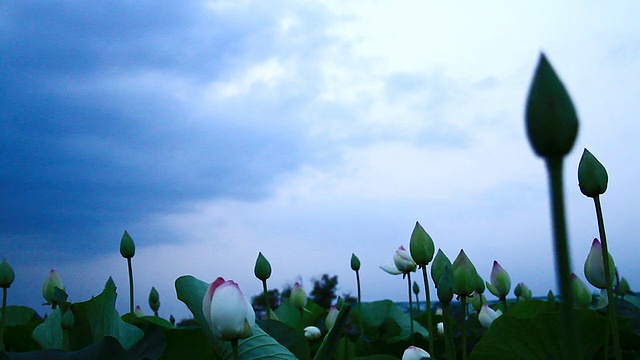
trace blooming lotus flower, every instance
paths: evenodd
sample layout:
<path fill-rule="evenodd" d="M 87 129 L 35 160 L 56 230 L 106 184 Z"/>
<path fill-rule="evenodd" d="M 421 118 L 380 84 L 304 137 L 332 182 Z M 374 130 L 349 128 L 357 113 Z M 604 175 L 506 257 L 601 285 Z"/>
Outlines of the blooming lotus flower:
<path fill-rule="evenodd" d="M 315 340 L 319 339 L 322 335 L 320 329 L 314 326 L 308 326 L 303 329 L 305 338 L 308 340 Z"/>
<path fill-rule="evenodd" d="M 594 239 L 589 253 L 584 265 L 584 274 L 589 283 L 600 289 L 606 288 L 606 283 L 604 269 L 602 246 L 598 239 Z M 615 265 L 613 259 L 609 253 L 609 260 L 610 280 L 615 279 Z"/>
<path fill-rule="evenodd" d="M 418 347 L 412 345 L 407 348 L 404 352 L 402 358 L 402 360 L 414 360 L 429 359 L 431 358 L 430 354 L 426 351 Z"/>
<path fill-rule="evenodd" d="M 339 313 L 339 311 L 335 305 L 331 305 L 330 309 L 326 317 L 325 324 L 327 330 L 330 330 L 333 326 L 336 320 Z"/>
<path fill-rule="evenodd" d="M 491 282 L 486 283 L 487 287 L 492 294 L 497 297 L 501 299 L 507 296 L 510 290 L 511 284 L 511 280 L 509 275 L 507 271 L 502 268 L 498 262 L 494 260 L 490 278 Z"/>
<path fill-rule="evenodd" d="M 592 296 L 586 284 L 578 277 L 572 272 L 571 281 L 572 291 L 573 293 L 575 305 L 580 308 L 586 308 L 590 306 L 592 300 Z"/>
<path fill-rule="evenodd" d="M 417 265 L 412 258 L 409 252 L 401 245 L 396 251 L 393 257 L 394 262 L 394 266 L 384 265 L 379 267 L 386 272 L 393 275 L 406 274 L 410 272 L 415 272 L 417 268 Z"/>
<path fill-rule="evenodd" d="M 301 286 L 299 282 L 296 282 L 293 289 L 292 288 L 291 293 L 289 299 L 290 303 L 295 307 L 301 309 L 305 308 L 305 307 L 307 303 L 307 295 L 303 288 Z"/>
<path fill-rule="evenodd" d="M 495 319 L 502 315 L 502 314 L 501 310 L 494 311 L 494 310 L 490 308 L 486 303 L 482 307 L 478 316 L 478 319 L 481 325 L 485 328 L 489 328 Z"/>
<path fill-rule="evenodd" d="M 203 313 L 208 325 L 214 334 L 224 340 L 235 340 L 250 337 L 253 333 L 253 329 L 255 322 L 255 314 L 250 303 L 243 294 L 236 282 L 229 280 L 225 281 L 222 277 L 218 277 L 214 282 L 210 284 L 206 293 L 203 299 Z"/>
<path fill-rule="evenodd" d="M 42 288 L 42 293 L 44 298 L 47 302 L 47 304 L 53 304 L 54 300 L 55 288 L 58 288 L 64 291 L 65 289 L 59 276 L 54 269 L 51 269 L 48 277 L 45 281 Z"/>

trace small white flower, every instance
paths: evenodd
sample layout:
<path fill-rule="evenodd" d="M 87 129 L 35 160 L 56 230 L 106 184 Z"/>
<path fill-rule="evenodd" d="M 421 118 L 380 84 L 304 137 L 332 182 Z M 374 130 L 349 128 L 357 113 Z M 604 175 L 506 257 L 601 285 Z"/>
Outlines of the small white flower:
<path fill-rule="evenodd" d="M 494 311 L 494 310 L 490 308 L 486 303 L 482 307 L 478 316 L 478 319 L 481 324 L 484 328 L 489 328 L 495 319 L 502 315 L 502 314 L 501 310 Z"/>
<path fill-rule="evenodd" d="M 407 348 L 404 352 L 402 358 L 402 360 L 414 360 L 429 359 L 431 358 L 430 354 L 426 351 L 418 347 L 412 345 Z"/>
<path fill-rule="evenodd" d="M 309 326 L 304 328 L 304 335 L 307 340 L 315 340 L 319 339 L 322 335 L 320 329 L 314 326 Z"/>

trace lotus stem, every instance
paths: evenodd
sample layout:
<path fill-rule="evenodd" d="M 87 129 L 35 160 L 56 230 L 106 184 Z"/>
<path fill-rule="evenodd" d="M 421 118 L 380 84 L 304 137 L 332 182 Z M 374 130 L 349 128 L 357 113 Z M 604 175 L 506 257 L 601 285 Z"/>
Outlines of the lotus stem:
<path fill-rule="evenodd" d="M 363 329 L 362 323 L 361 292 L 361 286 L 359 272 L 358 270 L 355 270 L 357 285 L 357 291 L 358 311 L 358 315 L 359 333 L 360 337 L 362 337 Z"/>
<path fill-rule="evenodd" d="M 413 314 L 412 297 L 412 286 L 410 272 L 407 272 L 408 287 L 409 309 L 410 326 L 411 338 L 411 345 L 415 345 L 414 336 Z"/>
<path fill-rule="evenodd" d="M 576 326 L 573 314 L 573 297 L 571 285 L 571 265 L 568 245 L 564 202 L 562 170 L 563 170 L 563 158 L 547 158 L 546 163 L 548 170 L 550 184 L 553 230 L 557 280 L 560 290 L 563 333 L 563 355 L 565 359 L 572 359 L 577 354 L 576 337 Z"/>
<path fill-rule="evenodd" d="M 613 340 L 616 360 L 621 360 L 621 348 L 618 330 L 615 307 L 615 300 L 613 296 L 613 292 L 611 280 L 608 246 L 607 242 L 605 229 L 600 200 L 599 195 L 593 197 L 595 206 L 600 238 L 602 246 L 602 252 L 604 268 L 608 305 L 608 313 Z"/>
<path fill-rule="evenodd" d="M 234 360 L 239 360 L 240 358 L 238 348 L 238 339 L 232 339 L 231 342 L 233 357 Z"/>
<path fill-rule="evenodd" d="M 262 280 L 263 290 L 263 294 L 265 303 L 266 313 L 266 318 L 269 319 L 270 317 L 270 302 L 269 295 L 268 293 L 266 280 Z"/>
<path fill-rule="evenodd" d="M 461 308 L 462 312 L 461 327 L 461 343 L 462 359 L 465 360 L 467 359 L 467 349 L 466 328 L 467 308 L 466 295 L 461 295 Z"/>
<path fill-rule="evenodd" d="M 425 296 L 427 319 L 427 329 L 429 333 L 429 354 L 434 354 L 433 326 L 431 308 L 430 292 L 427 273 L 427 267 L 426 265 L 422 267 L 423 280 L 425 291 Z"/>
<path fill-rule="evenodd" d="M 129 279 L 130 303 L 130 313 L 133 314 L 134 312 L 134 294 L 133 275 L 132 266 L 131 257 L 127 258 L 128 272 Z"/>
<path fill-rule="evenodd" d="M 445 346 L 447 357 L 447 359 L 456 359 L 456 355 L 454 339 L 451 326 L 450 303 L 443 303 L 443 317 L 445 342 Z"/>

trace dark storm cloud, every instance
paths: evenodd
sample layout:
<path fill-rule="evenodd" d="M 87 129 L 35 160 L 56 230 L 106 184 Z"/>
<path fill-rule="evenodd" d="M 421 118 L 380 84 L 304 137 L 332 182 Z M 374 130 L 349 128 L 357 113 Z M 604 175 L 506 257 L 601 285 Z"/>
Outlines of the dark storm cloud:
<path fill-rule="evenodd" d="M 261 126 L 254 126 L 260 117 L 285 107 L 258 100 L 249 107 L 236 104 L 202 113 L 194 110 L 195 102 L 176 98 L 162 82 L 164 77 L 177 79 L 196 88 L 217 80 L 238 61 L 250 62 L 261 56 L 268 57 L 285 46 L 275 40 L 273 11 L 267 7 L 222 13 L 208 10 L 199 2 L 136 2 L 127 3 L 57 2 L 19 2 L 3 5 L 0 87 L 1 153 L 0 234 L 6 238 L 39 238 L 56 243 L 100 235 L 100 231 L 132 223 L 146 215 L 172 211 L 190 201 L 215 197 L 257 198 L 264 195 L 274 175 L 297 166 L 302 149 L 295 127 L 285 129 L 270 125 L 267 118 Z M 160 74 L 157 85 L 153 78 L 136 81 L 145 74 Z"/>

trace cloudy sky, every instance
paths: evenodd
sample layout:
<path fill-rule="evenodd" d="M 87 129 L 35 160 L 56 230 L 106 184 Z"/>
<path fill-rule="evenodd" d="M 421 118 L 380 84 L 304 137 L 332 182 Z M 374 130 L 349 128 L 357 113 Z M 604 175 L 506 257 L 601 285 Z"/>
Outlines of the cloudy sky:
<path fill-rule="evenodd" d="M 556 288 L 544 162 L 534 156 L 525 135 L 523 112 L 528 89 L 540 52 L 544 51 L 570 92 L 580 117 L 580 132 L 572 153 L 566 158 L 565 183 L 574 271 L 583 278 L 582 266 L 597 230 L 592 202 L 579 193 L 575 169 L 585 146 L 608 168 L 610 187 L 602 199 L 611 251 L 621 272 L 636 290 L 640 283 L 635 257 L 640 253 L 640 193 L 638 186 L 640 63 L 640 3 L 629 1 L 614 4 L 546 1 L 437 4 L 423 1 L 246 1 L 5 2 L 0 5 L 0 150 L 0 253 L 16 270 L 16 280 L 9 293 L 9 304 L 24 304 L 44 313 L 40 289 L 50 267 L 59 271 L 72 301 L 83 301 L 100 292 L 110 274 L 119 286 L 118 308 L 125 312 L 128 306 L 126 263 L 117 252 L 121 235 L 126 229 L 138 244 L 134 261 L 137 303 L 147 310 L 147 293 L 153 285 L 161 292 L 161 316 L 187 317 L 189 311 L 176 299 L 173 281 L 187 273 L 209 282 L 220 276 L 236 280 L 249 296 L 262 289 L 252 271 L 259 250 L 272 262 L 271 288 L 301 280 L 309 290 L 313 278 L 326 273 L 339 276 L 339 292 L 355 294 L 354 276 L 348 264 L 352 252 L 362 260 L 363 299 L 405 299 L 406 282 L 377 268 L 391 262 L 396 247 L 407 244 L 415 221 L 419 221 L 452 261 L 462 247 L 486 279 L 497 259 L 516 282 L 525 281 L 537 296 Z"/>

